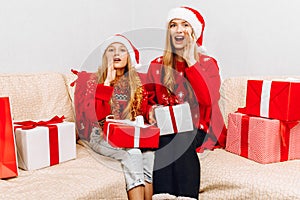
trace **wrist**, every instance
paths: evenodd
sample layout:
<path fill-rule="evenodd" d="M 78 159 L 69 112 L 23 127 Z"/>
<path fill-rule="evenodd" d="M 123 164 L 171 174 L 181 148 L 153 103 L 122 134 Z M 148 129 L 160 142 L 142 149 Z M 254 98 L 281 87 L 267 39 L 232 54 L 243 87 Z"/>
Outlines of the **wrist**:
<path fill-rule="evenodd" d="M 105 81 L 103 84 L 106 86 L 110 86 L 111 85 L 109 81 Z"/>

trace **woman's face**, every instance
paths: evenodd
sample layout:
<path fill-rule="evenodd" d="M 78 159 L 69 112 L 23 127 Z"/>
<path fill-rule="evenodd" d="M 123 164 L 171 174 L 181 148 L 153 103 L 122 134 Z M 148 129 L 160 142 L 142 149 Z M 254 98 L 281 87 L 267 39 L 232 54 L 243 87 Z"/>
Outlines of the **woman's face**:
<path fill-rule="evenodd" d="M 109 45 L 106 51 L 106 57 L 108 61 L 109 64 L 112 63 L 115 69 L 120 69 L 124 68 L 127 64 L 128 58 L 128 53 L 127 48 L 121 43 L 117 43 L 118 42 L 114 43 L 111 43 L 113 44 Z"/>
<path fill-rule="evenodd" d="M 192 27 L 191 26 L 187 21 L 180 19 L 173 19 L 169 24 L 169 29 L 170 33 L 171 41 L 175 49 L 178 50 L 183 49 L 186 45 L 189 40 L 188 36 L 189 37 L 192 35 L 193 31 Z"/>

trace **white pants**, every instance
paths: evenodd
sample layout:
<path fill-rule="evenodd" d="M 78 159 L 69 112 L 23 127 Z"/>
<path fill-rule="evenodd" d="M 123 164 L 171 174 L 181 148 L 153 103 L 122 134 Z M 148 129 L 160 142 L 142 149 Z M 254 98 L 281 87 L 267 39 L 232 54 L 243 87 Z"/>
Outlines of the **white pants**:
<path fill-rule="evenodd" d="M 92 132 L 90 136 L 90 145 L 93 150 L 98 153 L 105 156 L 110 157 L 117 160 L 121 162 L 126 182 L 126 187 L 127 191 L 137 186 L 141 185 L 145 185 L 145 181 L 152 184 L 152 178 L 154 159 L 154 151 L 147 151 L 143 152 L 139 149 L 116 148 L 107 143 L 100 134 L 101 130 L 97 128 L 93 128 Z"/>

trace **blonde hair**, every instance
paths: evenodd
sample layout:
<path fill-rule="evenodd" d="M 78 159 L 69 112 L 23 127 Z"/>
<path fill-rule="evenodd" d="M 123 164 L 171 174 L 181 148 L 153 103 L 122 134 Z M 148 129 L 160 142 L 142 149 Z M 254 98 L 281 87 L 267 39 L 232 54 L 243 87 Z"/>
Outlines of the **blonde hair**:
<path fill-rule="evenodd" d="M 123 76 L 127 76 L 129 81 L 130 93 L 129 102 L 126 107 L 123 111 L 121 115 L 122 119 L 127 119 L 134 120 L 136 116 L 140 114 L 141 107 L 143 96 L 143 90 L 141 81 L 134 67 L 133 65 L 132 67 L 130 55 L 127 50 L 128 55 L 127 62 Z M 98 69 L 97 75 L 98 79 L 98 83 L 104 83 L 105 80 L 107 76 L 108 66 L 108 62 L 106 56 L 105 56 L 107 49 L 106 49 L 102 57 L 102 64 Z M 112 101 L 110 101 L 111 105 Z"/>
<path fill-rule="evenodd" d="M 166 87 L 168 89 L 172 92 L 174 92 L 175 86 L 176 81 L 174 75 L 175 65 L 176 51 L 171 41 L 171 37 L 169 25 L 170 24 L 169 22 L 167 29 L 166 38 L 165 51 L 164 49 L 163 60 L 164 70 L 163 83 Z M 189 94 L 189 99 L 193 98 L 193 94 L 192 89 L 190 85 L 187 85 L 187 89 Z M 194 55 L 196 60 L 199 61 L 199 56 L 195 45 L 195 53 Z M 194 31 L 191 33 L 194 34 Z M 172 21 L 173 20 L 169 21 L 172 22 Z"/>

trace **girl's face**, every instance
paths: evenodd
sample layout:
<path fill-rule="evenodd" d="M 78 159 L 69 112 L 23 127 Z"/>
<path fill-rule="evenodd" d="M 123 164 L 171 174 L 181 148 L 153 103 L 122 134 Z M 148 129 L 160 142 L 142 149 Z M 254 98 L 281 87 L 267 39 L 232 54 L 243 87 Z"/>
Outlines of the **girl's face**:
<path fill-rule="evenodd" d="M 178 50 L 183 49 L 186 45 L 190 38 L 193 32 L 193 30 L 191 26 L 187 21 L 180 19 L 173 19 L 169 24 L 169 28 L 168 26 L 170 33 L 171 41 L 175 49 Z"/>
<path fill-rule="evenodd" d="M 109 64 L 112 63 L 114 67 L 114 69 L 122 69 L 126 67 L 128 59 L 128 53 L 127 49 L 123 44 L 119 43 L 115 42 L 117 43 L 111 43 L 113 44 L 109 45 L 106 51 L 106 57 L 108 61 Z"/>

